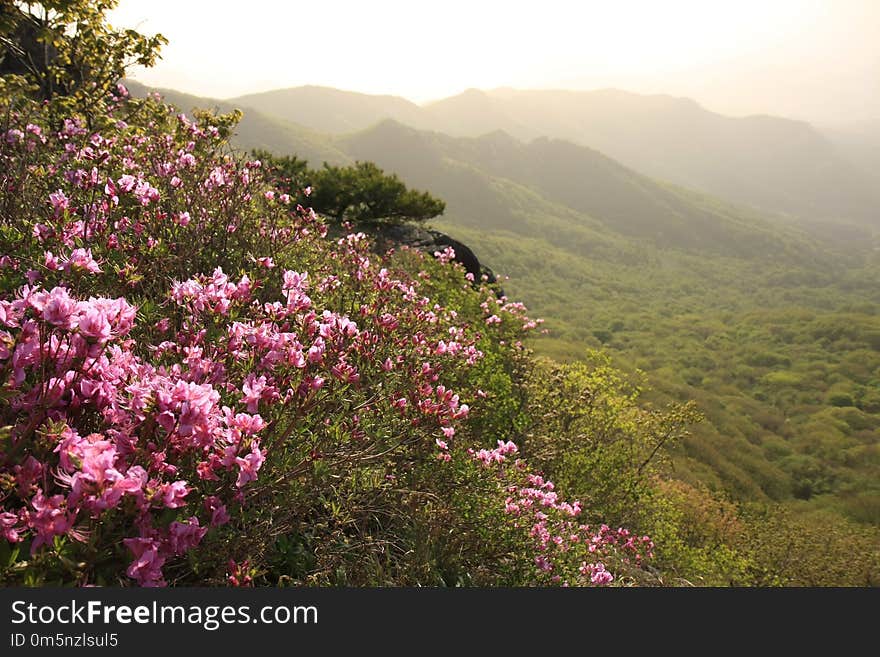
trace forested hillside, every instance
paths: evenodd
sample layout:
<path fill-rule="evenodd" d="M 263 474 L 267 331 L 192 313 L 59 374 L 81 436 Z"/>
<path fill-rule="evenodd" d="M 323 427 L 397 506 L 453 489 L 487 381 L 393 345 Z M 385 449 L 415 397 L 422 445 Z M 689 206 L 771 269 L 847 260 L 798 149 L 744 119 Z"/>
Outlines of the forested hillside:
<path fill-rule="evenodd" d="M 647 178 L 593 150 L 560 140 L 536 139 L 526 145 L 500 130 L 475 139 L 453 138 L 437 133 L 417 131 L 394 122 L 384 122 L 371 129 L 335 141 L 354 158 L 373 161 L 403 176 L 415 186 L 431 188 L 449 200 L 451 213 L 477 226 L 516 230 L 521 221 L 510 220 L 513 214 L 533 215 L 541 205 L 551 205 L 580 214 L 580 219 L 568 223 L 578 225 L 598 222 L 612 232 L 662 247 L 675 247 L 707 254 L 745 255 L 770 254 L 784 258 L 788 252 L 806 256 L 809 249 L 805 235 L 772 226 L 752 212 L 724 204 L 717 200 Z M 497 200 L 507 210 L 476 207 L 493 196 L 493 187 L 513 185 L 541 197 L 532 204 L 505 191 Z M 798 248 L 788 249 L 790 241 L 796 242 Z"/>
<path fill-rule="evenodd" d="M 505 287 L 548 320 L 550 334 L 534 343 L 537 350 L 566 359 L 581 358 L 586 347 L 606 349 L 625 370 L 644 369 L 662 399 L 697 400 L 708 417 L 681 451 L 680 476 L 726 490 L 739 499 L 806 499 L 816 506 L 831 506 L 862 522 L 880 524 L 880 495 L 877 458 L 880 309 L 880 260 L 869 245 L 843 252 L 793 228 L 771 224 L 752 213 L 644 178 L 593 151 L 562 142 L 536 140 L 526 145 L 498 132 L 478 139 L 455 139 L 386 123 L 338 142 L 357 158 L 375 160 L 416 186 L 429 186 L 449 202 L 447 214 L 436 224 L 474 246 L 481 257 L 510 278 Z"/>

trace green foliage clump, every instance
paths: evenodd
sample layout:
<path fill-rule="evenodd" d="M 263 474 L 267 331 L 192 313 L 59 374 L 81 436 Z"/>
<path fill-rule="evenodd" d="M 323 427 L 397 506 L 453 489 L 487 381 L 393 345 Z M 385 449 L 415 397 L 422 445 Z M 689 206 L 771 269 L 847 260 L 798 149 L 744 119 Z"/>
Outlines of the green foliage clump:
<path fill-rule="evenodd" d="M 275 156 L 264 150 L 258 150 L 253 154 L 273 169 L 276 176 L 297 193 L 307 187 L 311 190 L 307 196 L 302 196 L 301 200 L 317 212 L 338 223 L 349 222 L 358 226 L 371 227 L 412 222 L 423 222 L 442 214 L 446 204 L 429 193 L 410 189 L 394 174 L 387 174 L 373 162 L 357 162 L 351 166 L 334 166 L 327 163 L 319 170 L 308 170 L 307 162 L 295 156 Z"/>
<path fill-rule="evenodd" d="M 105 21 L 105 15 L 118 4 L 118 0 L 44 0 L 40 2 L 16 0 L 0 5 L 0 42 L 4 46 L 0 55 L 1 93 L 23 92 L 39 100 L 52 100 L 56 119 L 78 114 L 90 125 L 104 116 L 103 101 L 115 88 L 129 66 L 152 66 L 157 59 L 160 47 L 168 42 L 162 35 L 146 36 L 134 30 L 115 30 Z"/>
<path fill-rule="evenodd" d="M 523 453 L 561 486 L 585 502 L 595 521 L 601 518 L 616 525 L 630 525 L 639 518 L 642 499 L 651 488 L 651 479 L 662 470 L 671 448 L 689 434 L 690 427 L 703 419 L 692 403 L 675 404 L 661 411 L 640 404 L 641 384 L 628 381 L 620 371 L 612 367 L 609 357 L 599 352 L 589 352 L 584 359 L 567 364 L 536 359 L 526 377 L 527 392 L 524 411 L 529 420 L 522 442 Z"/>

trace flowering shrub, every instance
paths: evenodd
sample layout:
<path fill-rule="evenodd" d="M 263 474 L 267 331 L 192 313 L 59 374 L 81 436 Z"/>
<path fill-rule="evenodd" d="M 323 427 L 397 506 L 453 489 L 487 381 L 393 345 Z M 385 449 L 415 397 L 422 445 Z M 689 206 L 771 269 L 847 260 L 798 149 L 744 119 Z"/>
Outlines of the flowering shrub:
<path fill-rule="evenodd" d="M 624 571 L 630 566 L 637 567 L 645 560 L 653 557 L 653 543 L 648 536 L 634 536 L 625 528 L 613 530 L 605 524 L 592 528 L 581 520 L 582 510 L 579 501 L 565 502 L 555 491 L 555 484 L 530 471 L 525 462 L 515 456 L 520 450 L 512 441 L 499 441 L 494 449 L 466 450 L 485 469 L 492 470 L 497 477 L 504 495 L 503 506 L 505 515 L 513 521 L 513 527 L 525 536 L 525 554 L 531 556 L 535 570 L 532 574 L 532 580 L 545 584 L 578 585 L 605 585 L 614 581 L 614 575 L 606 567 L 612 562 Z"/>
<path fill-rule="evenodd" d="M 273 187 L 258 161 L 241 161 L 224 146 L 233 118 L 175 115 L 154 100 L 133 101 L 121 86 L 107 102 L 109 128 L 98 134 L 73 117 L 54 127 L 37 106 L 6 107 L 0 147 L 0 182 L 4 190 L 0 228 L 0 438 L 0 565 L 3 582 L 165 583 L 531 583 L 606 584 L 614 579 L 608 568 L 636 566 L 651 553 L 650 539 L 579 523 L 580 504 L 561 501 L 550 483 L 528 470 L 511 441 L 484 447 L 523 423 L 513 392 L 527 359 L 521 336 L 537 326 L 521 306 L 469 281 L 449 249 L 432 258 L 408 249 L 377 255 L 361 232 L 328 239 L 321 219 Z M 504 551 L 496 564 L 486 550 Z"/>
<path fill-rule="evenodd" d="M 135 309 L 123 299 L 92 298 L 76 301 L 65 288 L 55 287 L 50 292 L 24 285 L 12 301 L 0 300 L 3 349 L 0 358 L 4 397 L 9 401 L 1 420 L 10 427 L 4 461 L 4 538 L 15 544 L 29 537 L 31 554 L 61 538 L 92 544 L 123 542 L 135 556 L 125 572 L 141 584 L 161 584 L 164 561 L 197 546 L 209 528 L 228 521 L 226 503 L 255 476 L 265 458 L 257 435 L 265 425 L 259 415 L 240 414 L 220 403 L 220 394 L 211 383 L 198 383 L 179 364 L 154 366 L 132 353 L 133 340 L 126 339 L 134 325 Z M 168 524 L 159 520 L 166 510 L 187 509 Z"/>

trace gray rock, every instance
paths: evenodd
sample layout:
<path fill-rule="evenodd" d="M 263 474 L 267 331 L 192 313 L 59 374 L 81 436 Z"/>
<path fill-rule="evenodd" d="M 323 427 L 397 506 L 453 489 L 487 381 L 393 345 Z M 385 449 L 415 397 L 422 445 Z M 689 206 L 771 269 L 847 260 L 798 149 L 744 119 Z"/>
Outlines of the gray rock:
<path fill-rule="evenodd" d="M 377 249 L 384 251 L 392 247 L 398 247 L 404 245 L 432 255 L 437 251 L 442 251 L 447 247 L 451 247 L 455 252 L 455 261 L 463 265 L 466 271 L 474 276 L 475 284 L 479 284 L 482 275 L 486 275 L 488 283 L 497 285 L 497 278 L 490 268 L 480 263 L 473 251 L 466 245 L 444 233 L 439 231 L 409 224 L 401 224 L 378 227 L 374 236 Z M 503 290 L 498 293 L 503 295 Z"/>

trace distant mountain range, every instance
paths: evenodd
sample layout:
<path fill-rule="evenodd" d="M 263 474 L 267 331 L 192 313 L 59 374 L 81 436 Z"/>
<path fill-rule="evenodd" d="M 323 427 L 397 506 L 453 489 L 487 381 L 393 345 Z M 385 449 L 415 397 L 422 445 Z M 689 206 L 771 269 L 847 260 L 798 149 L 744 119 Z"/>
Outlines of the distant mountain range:
<path fill-rule="evenodd" d="M 372 96 L 316 87 L 304 87 L 222 101 L 197 97 L 170 90 L 159 90 L 168 101 L 185 111 L 197 107 L 245 110 L 235 139 L 243 149 L 263 148 L 279 154 L 294 153 L 316 166 L 325 161 L 337 165 L 368 159 L 399 175 L 411 186 L 429 190 L 448 202 L 447 219 L 457 224 L 488 230 L 498 228 L 523 234 L 544 233 L 550 216 L 558 220 L 557 233 L 564 236 L 572 223 L 669 246 L 709 253 L 744 256 L 784 252 L 792 240 L 781 237 L 777 227 L 767 223 L 765 214 L 744 207 L 751 202 L 748 194 L 741 194 L 736 205 L 656 180 L 618 162 L 605 153 L 556 137 L 540 137 L 529 133 L 526 123 L 535 124 L 552 92 L 470 92 L 423 108 L 395 96 Z M 735 124 L 740 120 L 719 118 L 691 103 L 664 97 L 642 97 L 617 92 L 573 93 L 585 107 L 584 98 L 604 99 L 590 111 L 611 121 L 610 99 L 619 95 L 632 109 L 639 105 L 645 116 L 670 116 L 675 106 Z M 532 97 L 533 118 L 517 122 L 500 109 L 511 96 L 522 109 Z M 557 103 L 556 127 L 563 125 L 562 116 L 573 117 L 572 104 Z M 769 118 L 783 128 L 812 132 L 808 125 Z M 467 108 L 488 101 L 497 110 L 483 115 Z M 424 127 L 446 121 L 446 133 Z M 147 88 L 130 82 L 132 93 L 145 94 Z M 466 123 L 477 137 L 451 136 L 465 131 Z M 381 117 L 390 114 L 405 118 L 409 123 Z M 603 241 L 595 234 L 587 240 L 594 245 Z M 629 116 L 636 127 L 647 121 Z M 815 143 L 832 148 L 817 136 Z M 868 183 L 863 191 L 868 196 L 872 190 Z M 841 169 L 854 168 L 842 161 Z"/>
<path fill-rule="evenodd" d="M 334 136 L 369 128 L 385 118 L 413 127 L 458 136 L 476 137 L 499 130 L 524 141 L 542 137 L 565 140 L 597 150 L 640 173 L 699 190 L 739 204 L 811 220 L 858 223 L 880 227 L 880 194 L 872 177 L 840 152 L 840 144 L 834 144 L 808 123 L 766 116 L 731 118 L 708 111 L 692 100 L 662 95 L 641 95 L 616 90 L 564 91 L 471 90 L 421 107 L 395 96 L 375 96 L 321 87 L 307 86 L 238 97 L 227 102 Z"/>
<path fill-rule="evenodd" d="M 857 165 L 873 179 L 875 185 L 880 189 L 880 118 L 869 120 L 823 128 L 824 133 L 839 151 Z"/>

